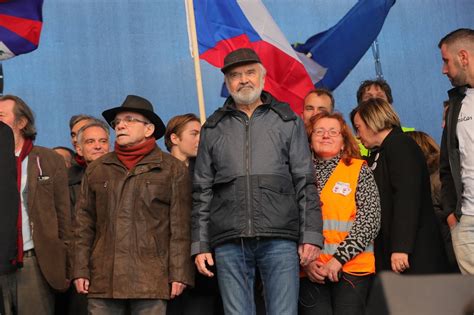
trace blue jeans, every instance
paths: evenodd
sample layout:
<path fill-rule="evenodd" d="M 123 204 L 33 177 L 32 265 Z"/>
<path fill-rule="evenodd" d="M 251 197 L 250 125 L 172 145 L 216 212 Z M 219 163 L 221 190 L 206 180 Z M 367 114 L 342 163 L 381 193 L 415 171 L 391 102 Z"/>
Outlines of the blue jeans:
<path fill-rule="evenodd" d="M 256 267 L 260 272 L 262 280 L 267 314 L 289 314 L 297 314 L 299 283 L 299 262 L 296 242 L 281 239 L 259 238 L 250 238 L 248 239 L 241 239 L 236 242 L 226 243 L 215 248 L 215 254 L 219 286 L 223 301 L 225 314 L 244 314 L 252 315 L 256 313 L 254 299 L 254 283 Z"/>
<path fill-rule="evenodd" d="M 343 273 L 339 281 L 334 283 L 326 279 L 325 284 L 312 283 L 307 277 L 301 279 L 299 302 L 299 315 L 306 315 L 315 314 L 320 315 L 357 315 L 361 315 L 366 314 L 366 308 L 368 293 L 373 280 L 373 275 L 363 276 L 355 276 L 345 273 Z"/>

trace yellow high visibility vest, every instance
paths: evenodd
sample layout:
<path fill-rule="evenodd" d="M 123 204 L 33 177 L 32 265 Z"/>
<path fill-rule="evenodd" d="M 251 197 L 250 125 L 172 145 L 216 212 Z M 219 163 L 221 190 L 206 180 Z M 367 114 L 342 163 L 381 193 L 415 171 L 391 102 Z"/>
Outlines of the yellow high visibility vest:
<path fill-rule="evenodd" d="M 341 160 L 334 170 L 321 192 L 322 211 L 323 221 L 324 248 L 320 256 L 319 260 L 325 263 L 329 261 L 339 245 L 347 236 L 355 219 L 357 209 L 355 195 L 360 171 L 364 161 L 359 159 L 352 159 L 352 163 L 348 166 Z M 358 275 L 365 275 L 375 273 L 375 262 L 373 248 L 373 241 L 365 250 L 343 265 L 343 271 L 349 274 Z"/>

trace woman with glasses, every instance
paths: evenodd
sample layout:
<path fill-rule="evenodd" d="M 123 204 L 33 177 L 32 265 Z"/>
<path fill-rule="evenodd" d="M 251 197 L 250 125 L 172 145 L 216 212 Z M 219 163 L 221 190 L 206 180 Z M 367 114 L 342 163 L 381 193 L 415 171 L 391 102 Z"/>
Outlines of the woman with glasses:
<path fill-rule="evenodd" d="M 402 132 L 399 118 L 389 103 L 381 99 L 370 99 L 358 105 L 351 113 L 351 121 L 361 141 L 365 147 L 372 149 L 369 164 L 374 172 L 375 179 L 380 193 L 382 214 L 381 229 L 375 241 L 376 271 L 391 270 L 397 273 L 414 274 L 443 272 L 446 266 L 446 260 L 439 230 L 432 205 L 429 174 L 423 153 L 414 140 Z"/>
<path fill-rule="evenodd" d="M 367 295 L 375 270 L 375 262 L 373 248 L 373 241 L 380 227 L 380 204 L 378 191 L 372 173 L 364 161 L 360 159 L 358 146 L 349 128 L 341 114 L 322 112 L 311 118 L 306 128 L 313 155 L 316 184 L 321 199 L 323 220 L 324 247 L 319 258 L 304 269 L 305 275 L 301 280 L 299 304 L 300 314 L 364 314 Z"/>

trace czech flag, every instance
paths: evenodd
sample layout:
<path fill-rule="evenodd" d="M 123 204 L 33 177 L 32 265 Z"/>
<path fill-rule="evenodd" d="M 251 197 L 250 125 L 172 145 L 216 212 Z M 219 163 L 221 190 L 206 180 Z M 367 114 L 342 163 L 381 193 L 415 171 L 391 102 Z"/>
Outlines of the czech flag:
<path fill-rule="evenodd" d="M 193 0 L 200 59 L 205 60 L 214 66 L 220 68 L 222 67 L 224 58 L 227 54 L 236 49 L 246 47 L 254 49 L 259 56 L 267 72 L 264 88 L 279 100 L 288 103 L 295 112 L 301 114 L 303 107 L 303 99 L 310 90 L 314 88 L 312 80 L 297 52 L 293 49 L 260 0 Z M 309 63 L 315 63 L 310 58 L 306 58 Z"/>
<path fill-rule="evenodd" d="M 0 61 L 33 51 L 38 47 L 42 25 L 42 10 L 43 0 L 0 0 Z"/>

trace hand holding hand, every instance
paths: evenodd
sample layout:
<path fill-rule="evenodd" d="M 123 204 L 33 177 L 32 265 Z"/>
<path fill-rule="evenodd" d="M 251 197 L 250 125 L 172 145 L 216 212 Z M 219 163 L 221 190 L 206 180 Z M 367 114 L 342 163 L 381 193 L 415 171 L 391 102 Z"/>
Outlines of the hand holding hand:
<path fill-rule="evenodd" d="M 320 253 L 320 249 L 318 246 L 311 244 L 300 244 L 298 247 L 298 252 L 300 259 L 300 264 L 304 267 L 308 265 L 319 257 Z"/>
<path fill-rule="evenodd" d="M 321 267 L 322 271 L 322 272 L 327 274 L 327 278 L 332 282 L 338 282 L 339 280 L 339 274 L 342 268 L 342 264 L 336 259 L 335 258 L 331 258 L 328 262 Z"/>

